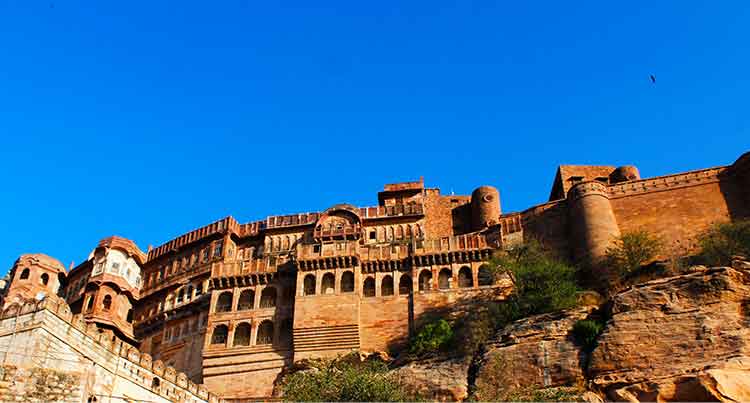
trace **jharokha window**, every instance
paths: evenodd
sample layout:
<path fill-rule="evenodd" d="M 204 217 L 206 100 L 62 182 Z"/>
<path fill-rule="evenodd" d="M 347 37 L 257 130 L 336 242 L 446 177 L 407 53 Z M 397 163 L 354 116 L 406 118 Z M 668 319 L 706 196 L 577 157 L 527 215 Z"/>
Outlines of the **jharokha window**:
<path fill-rule="evenodd" d="M 110 295 L 106 295 L 103 300 L 103 310 L 109 311 L 111 308 L 112 301 L 112 297 Z"/>
<path fill-rule="evenodd" d="M 214 257 L 220 257 L 222 254 L 223 242 L 217 242 L 214 247 Z"/>
<path fill-rule="evenodd" d="M 24 268 L 20 276 L 20 280 L 24 280 L 29 278 L 29 276 L 30 272 L 28 268 Z"/>

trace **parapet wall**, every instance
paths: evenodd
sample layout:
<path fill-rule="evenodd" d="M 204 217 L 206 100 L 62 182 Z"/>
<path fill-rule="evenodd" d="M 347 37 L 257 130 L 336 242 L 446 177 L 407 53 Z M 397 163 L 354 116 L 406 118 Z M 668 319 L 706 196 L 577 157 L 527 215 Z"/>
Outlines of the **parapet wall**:
<path fill-rule="evenodd" d="M 93 323 L 87 325 L 80 317 L 72 315 L 68 306 L 62 301 L 55 301 L 51 298 L 38 302 L 30 302 L 20 305 L 14 304 L 3 311 L 0 317 L 0 347 L 5 354 L 4 362 L 21 368 L 26 367 L 67 371 L 76 373 L 89 372 L 88 384 L 81 384 L 85 395 L 95 395 L 130 396 L 130 398 L 152 401 L 197 403 L 202 402 L 218 403 L 221 399 L 209 393 L 205 387 L 191 382 L 185 374 L 165 365 L 159 360 L 153 361 L 150 355 L 141 353 L 133 347 L 105 333 L 100 333 Z M 39 350 L 45 348 L 49 349 L 42 356 Z"/>

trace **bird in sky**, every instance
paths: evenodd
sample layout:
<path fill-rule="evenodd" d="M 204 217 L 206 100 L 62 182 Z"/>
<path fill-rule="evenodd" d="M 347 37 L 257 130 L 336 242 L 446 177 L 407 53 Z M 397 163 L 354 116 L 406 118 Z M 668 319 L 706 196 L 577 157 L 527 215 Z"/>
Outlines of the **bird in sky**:
<path fill-rule="evenodd" d="M 655 83 L 656 81 L 656 79 L 654 75 L 650 75 L 650 79 L 652 83 Z"/>

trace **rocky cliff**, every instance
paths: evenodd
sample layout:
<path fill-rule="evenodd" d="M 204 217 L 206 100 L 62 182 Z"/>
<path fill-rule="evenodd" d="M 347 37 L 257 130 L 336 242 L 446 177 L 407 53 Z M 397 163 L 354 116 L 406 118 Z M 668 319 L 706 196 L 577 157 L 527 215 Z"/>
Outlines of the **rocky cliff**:
<path fill-rule="evenodd" d="M 732 267 L 709 268 L 695 267 L 685 274 L 642 283 L 615 295 L 605 307 L 606 323 L 593 351 L 589 352 L 575 341 L 571 331 L 575 322 L 591 314 L 593 308 L 587 307 L 556 314 L 536 316 L 515 322 L 500 332 L 487 346 L 480 362 L 475 384 L 478 399 L 491 399 L 512 394 L 497 394 L 503 387 L 507 392 L 577 385 L 578 396 L 587 400 L 644 401 L 750 401 L 750 263 L 736 260 Z"/>

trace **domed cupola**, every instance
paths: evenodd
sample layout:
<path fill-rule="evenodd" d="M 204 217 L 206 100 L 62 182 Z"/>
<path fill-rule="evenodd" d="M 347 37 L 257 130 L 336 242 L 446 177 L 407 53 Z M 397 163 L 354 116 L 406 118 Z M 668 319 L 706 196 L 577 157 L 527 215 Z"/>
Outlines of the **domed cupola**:
<path fill-rule="evenodd" d="M 33 254 L 25 254 L 19 257 L 10 271 L 9 276 L 9 282 L 6 286 L 5 296 L 3 300 L 5 305 L 15 302 L 20 303 L 26 300 L 37 299 L 41 299 L 51 295 L 56 295 L 65 277 L 65 269 L 61 262 L 47 255 L 39 253 Z"/>

